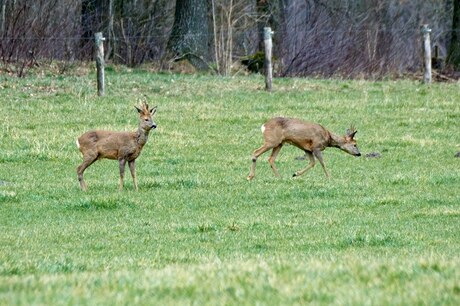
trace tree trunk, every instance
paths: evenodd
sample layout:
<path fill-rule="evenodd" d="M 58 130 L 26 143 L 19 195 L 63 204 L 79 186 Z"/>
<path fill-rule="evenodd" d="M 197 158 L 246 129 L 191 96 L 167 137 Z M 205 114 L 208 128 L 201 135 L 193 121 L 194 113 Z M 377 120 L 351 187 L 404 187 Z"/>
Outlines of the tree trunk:
<path fill-rule="evenodd" d="M 453 0 L 453 19 L 451 37 L 450 45 L 447 58 L 447 63 L 457 71 L 460 67 L 460 29 L 459 31 L 460 23 L 460 0 Z"/>
<path fill-rule="evenodd" d="M 107 51 L 105 55 L 105 61 L 107 61 L 111 56 L 112 51 L 116 53 L 116 45 L 114 29 L 114 0 L 109 0 L 108 3 L 108 26 L 107 31 L 108 41 L 106 45 L 107 45 Z"/>
<path fill-rule="evenodd" d="M 175 61 L 184 59 L 188 60 L 195 68 L 201 71 L 205 71 L 209 69 L 207 62 L 209 56 L 208 41 L 209 37 L 208 30 L 208 20 L 207 16 L 208 8 L 208 0 L 176 0 L 175 18 L 167 49 L 169 53 L 168 57 L 172 57 Z"/>
<path fill-rule="evenodd" d="M 1 14 L 0 19 L 1 17 L 0 35 L 2 36 L 4 35 L 5 27 L 6 9 L 6 4 L 7 0 L 2 0 L 4 1 L 0 1 L 1 5 Z"/>

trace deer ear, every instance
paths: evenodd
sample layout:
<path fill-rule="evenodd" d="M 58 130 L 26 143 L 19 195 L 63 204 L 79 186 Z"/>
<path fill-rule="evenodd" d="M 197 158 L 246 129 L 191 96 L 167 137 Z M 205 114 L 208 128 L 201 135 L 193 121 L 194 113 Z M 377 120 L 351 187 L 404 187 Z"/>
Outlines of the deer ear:
<path fill-rule="evenodd" d="M 353 127 L 351 128 L 346 130 L 346 136 L 352 139 L 353 139 L 353 138 L 357 132 L 357 130 Z"/>
<path fill-rule="evenodd" d="M 142 110 L 136 106 L 134 106 L 136 110 L 140 113 L 142 112 Z"/>
<path fill-rule="evenodd" d="M 156 113 L 157 107 L 156 105 L 155 107 L 154 107 L 151 109 L 150 110 L 151 115 L 154 115 Z"/>

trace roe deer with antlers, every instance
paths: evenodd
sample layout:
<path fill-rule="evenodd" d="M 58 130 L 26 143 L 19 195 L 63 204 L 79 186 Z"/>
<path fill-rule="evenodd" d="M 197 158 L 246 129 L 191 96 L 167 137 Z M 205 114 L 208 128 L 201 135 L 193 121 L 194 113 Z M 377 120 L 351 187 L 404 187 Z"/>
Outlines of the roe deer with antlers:
<path fill-rule="evenodd" d="M 342 137 L 334 134 L 318 124 L 297 119 L 278 117 L 271 119 L 261 126 L 261 128 L 264 138 L 264 143 L 261 147 L 254 151 L 252 158 L 252 164 L 249 175 L 247 179 L 250 180 L 254 179 L 257 158 L 262 154 L 271 149 L 273 149 L 268 161 L 276 177 L 280 176 L 274 163 L 277 156 L 282 147 L 286 143 L 291 144 L 304 151 L 309 160 L 309 164 L 305 169 L 295 172 L 293 176 L 300 176 L 310 169 L 315 166 L 315 157 L 320 163 L 327 178 L 329 176 L 323 161 L 322 151 L 328 147 L 335 147 L 355 156 L 360 156 L 361 154 L 357 147 L 354 137 L 357 131 L 353 127 L 347 130 L 346 135 Z"/>
<path fill-rule="evenodd" d="M 152 117 L 156 111 L 156 107 L 149 109 L 148 105 L 145 101 L 140 108 L 135 106 L 139 114 L 139 126 L 137 132 L 119 132 L 96 130 L 86 132 L 77 139 L 77 145 L 83 156 L 83 162 L 77 169 L 78 178 L 82 191 L 88 190 L 83 177 L 84 170 L 97 160 L 105 158 L 109 159 L 118 160 L 120 173 L 119 190 L 123 190 L 123 180 L 126 162 L 128 162 L 129 167 L 133 180 L 135 190 L 137 191 L 138 187 L 135 169 L 135 160 L 140 154 L 144 145 L 148 139 L 148 135 L 151 129 L 154 129 L 158 126 L 153 122 Z"/>

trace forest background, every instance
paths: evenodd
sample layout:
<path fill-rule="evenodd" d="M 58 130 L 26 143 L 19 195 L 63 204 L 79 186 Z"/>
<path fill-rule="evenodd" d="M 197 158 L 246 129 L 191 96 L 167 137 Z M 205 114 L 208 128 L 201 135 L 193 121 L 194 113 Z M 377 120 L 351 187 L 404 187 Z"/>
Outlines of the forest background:
<path fill-rule="evenodd" d="M 0 53 L 1 71 L 22 76 L 27 73 L 28 68 L 59 61 L 61 73 L 78 62 L 93 60 L 94 32 L 102 32 L 105 37 L 105 58 L 113 63 L 134 67 L 148 63 L 159 69 L 170 69 L 175 62 L 186 58 L 197 70 L 209 70 L 221 75 L 230 75 L 244 68 L 240 62 L 247 64 L 256 63 L 251 69 L 257 71 L 261 68 L 257 66 L 263 47 L 263 27 L 270 26 L 273 30 L 275 70 L 275 76 L 338 76 L 347 78 L 364 77 L 401 76 L 419 71 L 422 65 L 421 24 L 428 24 L 432 30 L 431 35 L 434 56 L 442 60 L 436 68 L 457 70 L 460 56 L 458 37 L 460 0 L 429 0 L 425 1 L 391 0 L 386 1 L 372 0 L 272 0 L 55 0 L 0 0 Z"/>

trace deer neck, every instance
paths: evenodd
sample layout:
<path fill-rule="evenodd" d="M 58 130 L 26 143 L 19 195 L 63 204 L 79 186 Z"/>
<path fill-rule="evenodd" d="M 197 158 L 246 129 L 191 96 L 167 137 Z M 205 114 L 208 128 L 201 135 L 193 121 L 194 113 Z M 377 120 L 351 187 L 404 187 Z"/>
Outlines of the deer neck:
<path fill-rule="evenodd" d="M 137 144 L 141 147 L 143 147 L 147 141 L 148 139 L 148 137 L 149 131 L 146 131 L 140 127 L 139 127 L 137 132 L 136 133 L 136 138 Z"/>
<path fill-rule="evenodd" d="M 330 132 L 329 133 L 329 147 L 333 147 L 340 148 L 345 142 L 344 138 L 341 136 L 339 136 Z"/>

